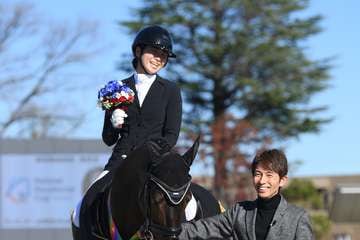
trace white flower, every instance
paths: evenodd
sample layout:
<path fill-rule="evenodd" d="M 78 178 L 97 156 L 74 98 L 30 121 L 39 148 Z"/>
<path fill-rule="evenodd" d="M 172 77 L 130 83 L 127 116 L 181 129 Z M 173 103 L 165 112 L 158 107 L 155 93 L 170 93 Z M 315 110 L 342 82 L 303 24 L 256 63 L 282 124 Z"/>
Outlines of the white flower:
<path fill-rule="evenodd" d="M 121 94 L 117 92 L 115 94 L 115 98 L 119 99 L 121 96 Z"/>

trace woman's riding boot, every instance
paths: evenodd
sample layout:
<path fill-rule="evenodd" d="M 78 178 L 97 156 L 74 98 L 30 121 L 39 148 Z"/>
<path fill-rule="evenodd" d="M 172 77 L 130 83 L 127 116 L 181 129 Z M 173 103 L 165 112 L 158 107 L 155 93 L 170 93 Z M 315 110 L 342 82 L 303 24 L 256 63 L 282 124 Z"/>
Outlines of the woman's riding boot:
<path fill-rule="evenodd" d="M 71 222 L 72 228 L 72 232 L 73 240 L 80 240 L 80 230 L 77 226 L 76 227 L 72 221 Z"/>

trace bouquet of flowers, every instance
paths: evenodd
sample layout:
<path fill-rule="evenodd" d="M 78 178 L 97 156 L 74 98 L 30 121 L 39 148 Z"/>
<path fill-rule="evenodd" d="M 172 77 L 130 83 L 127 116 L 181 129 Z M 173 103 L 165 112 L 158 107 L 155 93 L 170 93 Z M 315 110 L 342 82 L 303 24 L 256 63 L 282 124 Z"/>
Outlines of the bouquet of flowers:
<path fill-rule="evenodd" d="M 132 89 L 131 89 L 126 85 L 125 85 L 120 81 L 112 80 L 114 81 L 110 81 L 103 87 L 98 91 L 98 105 L 104 110 L 113 110 L 119 108 L 125 111 L 127 110 L 127 106 L 133 102 L 134 100 L 134 95 L 135 95 Z"/>

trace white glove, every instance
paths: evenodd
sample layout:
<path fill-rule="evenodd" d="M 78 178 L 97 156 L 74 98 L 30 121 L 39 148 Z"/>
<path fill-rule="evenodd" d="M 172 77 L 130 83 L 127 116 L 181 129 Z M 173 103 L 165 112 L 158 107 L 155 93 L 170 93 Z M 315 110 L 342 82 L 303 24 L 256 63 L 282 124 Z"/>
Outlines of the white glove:
<path fill-rule="evenodd" d="M 115 109 L 112 114 L 111 119 L 110 119 L 112 124 L 114 128 L 121 128 L 124 123 L 124 119 L 129 116 L 125 113 L 125 111 L 121 109 Z"/>

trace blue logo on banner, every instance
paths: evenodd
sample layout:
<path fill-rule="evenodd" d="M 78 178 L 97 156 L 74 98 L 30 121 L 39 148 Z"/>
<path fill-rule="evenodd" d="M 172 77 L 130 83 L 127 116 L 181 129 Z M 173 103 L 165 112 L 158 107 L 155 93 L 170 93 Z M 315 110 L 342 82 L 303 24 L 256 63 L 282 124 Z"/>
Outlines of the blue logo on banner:
<path fill-rule="evenodd" d="M 26 201 L 29 198 L 30 194 L 30 183 L 29 179 L 23 178 L 16 178 L 12 180 L 9 185 L 6 192 L 6 196 L 11 202 L 16 203 L 22 203 Z"/>

